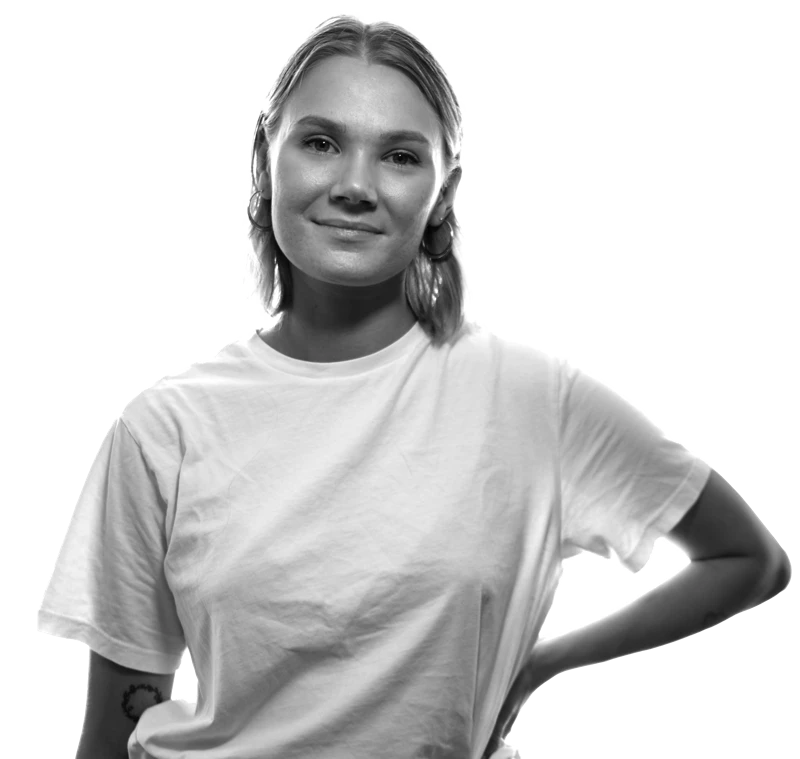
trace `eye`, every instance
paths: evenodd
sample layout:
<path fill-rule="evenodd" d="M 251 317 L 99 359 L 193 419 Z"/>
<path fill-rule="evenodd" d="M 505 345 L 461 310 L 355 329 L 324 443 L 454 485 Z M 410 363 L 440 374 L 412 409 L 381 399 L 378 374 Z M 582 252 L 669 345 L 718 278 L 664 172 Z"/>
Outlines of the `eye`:
<path fill-rule="evenodd" d="M 394 156 L 400 156 L 409 160 L 412 163 L 396 163 L 392 164 L 400 168 L 406 168 L 420 163 L 420 161 L 413 155 L 405 151 L 394 151 L 389 155 Z M 303 141 L 303 145 L 310 145 L 313 143 L 324 143 L 328 145 L 332 145 L 329 141 L 323 138 L 313 137 Z M 328 151 L 312 148 L 313 152 L 324 153 L 328 153 Z"/>

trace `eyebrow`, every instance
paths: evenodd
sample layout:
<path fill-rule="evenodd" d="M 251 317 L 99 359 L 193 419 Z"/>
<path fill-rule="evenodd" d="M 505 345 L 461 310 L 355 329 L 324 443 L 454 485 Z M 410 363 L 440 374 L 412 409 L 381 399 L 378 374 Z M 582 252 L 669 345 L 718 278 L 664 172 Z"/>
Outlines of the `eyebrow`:
<path fill-rule="evenodd" d="M 293 127 L 298 128 L 304 126 L 316 126 L 334 133 L 347 134 L 347 128 L 345 124 L 317 115 L 309 115 L 299 119 Z M 417 131 L 409 130 L 393 130 L 379 134 L 379 140 L 385 143 L 403 141 L 416 142 L 422 144 L 432 150 L 431 143 L 424 135 Z"/>

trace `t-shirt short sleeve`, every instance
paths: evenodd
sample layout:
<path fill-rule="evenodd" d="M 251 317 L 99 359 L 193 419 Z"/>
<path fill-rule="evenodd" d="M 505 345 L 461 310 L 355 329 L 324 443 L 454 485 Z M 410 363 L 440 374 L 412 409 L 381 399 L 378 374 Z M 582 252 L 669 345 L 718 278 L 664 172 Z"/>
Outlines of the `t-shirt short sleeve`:
<path fill-rule="evenodd" d="M 672 530 L 696 501 L 708 479 L 711 467 L 678 443 L 669 439 L 637 409 L 603 384 L 563 360 L 560 365 L 559 410 L 559 453 L 561 484 L 561 541 L 562 559 L 587 551 L 609 559 L 612 549 L 624 566 L 637 573 L 649 560 L 656 540 Z"/>
<path fill-rule="evenodd" d="M 167 543 L 165 532 L 166 504 L 139 445 L 120 416 L 114 423 L 105 438 L 84 484 L 38 615 L 38 631 L 52 635 L 82 641 L 99 654 L 129 668 L 170 675 L 178 669 L 186 644 L 174 599 L 167 582 L 164 566 Z"/>

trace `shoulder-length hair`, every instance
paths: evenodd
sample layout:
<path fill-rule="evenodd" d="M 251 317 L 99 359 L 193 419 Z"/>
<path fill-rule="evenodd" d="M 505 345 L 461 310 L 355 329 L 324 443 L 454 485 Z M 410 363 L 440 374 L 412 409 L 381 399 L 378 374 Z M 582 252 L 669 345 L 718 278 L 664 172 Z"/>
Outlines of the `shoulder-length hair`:
<path fill-rule="evenodd" d="M 291 268 L 273 233 L 270 203 L 257 196 L 256 172 L 259 148 L 263 152 L 265 138 L 270 144 L 275 139 L 287 99 L 311 69 L 326 58 L 343 55 L 360 59 L 367 63 L 389 66 L 401 71 L 414 82 L 438 116 L 443 136 L 446 187 L 455 175 L 461 173 L 462 126 L 460 106 L 445 73 L 429 51 L 409 32 L 388 22 L 365 24 L 351 16 L 337 16 L 325 22 L 297 49 L 283 69 L 267 98 L 267 105 L 259 115 L 251 159 L 251 201 L 247 208 L 252 227 L 249 233 L 254 255 L 249 264 L 263 308 L 272 316 L 288 313 L 292 307 L 293 295 Z M 451 211 L 446 218 L 453 230 L 452 254 L 442 261 L 433 261 L 421 250 L 404 274 L 404 286 L 407 302 L 435 346 L 455 341 L 464 325 L 463 278 L 457 255 L 460 250 L 460 231 L 455 212 Z M 449 232 L 444 222 L 437 236 L 439 240 L 447 239 Z M 426 238 L 426 244 L 435 254 L 439 250 Z M 270 306 L 276 293 L 279 297 L 276 305 Z"/>

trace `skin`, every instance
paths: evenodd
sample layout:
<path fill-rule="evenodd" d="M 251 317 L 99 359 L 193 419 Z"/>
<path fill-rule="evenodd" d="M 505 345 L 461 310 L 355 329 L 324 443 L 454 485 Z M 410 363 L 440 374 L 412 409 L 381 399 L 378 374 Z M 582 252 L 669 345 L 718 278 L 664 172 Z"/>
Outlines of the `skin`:
<path fill-rule="evenodd" d="M 332 362 L 356 359 L 380 351 L 405 335 L 417 321 L 405 298 L 402 275 L 417 255 L 427 225 L 439 227 L 452 209 L 461 172 L 456 172 L 445 190 L 444 143 L 436 114 L 409 77 L 394 69 L 342 56 L 327 59 L 312 70 L 288 99 L 277 136 L 258 164 L 266 169 L 257 178 L 271 195 L 274 233 L 291 266 L 294 286 L 294 304 L 279 328 L 259 333 L 266 344 L 291 357 L 310 362 Z M 362 240 L 343 240 L 313 220 L 327 218 L 345 218 L 369 223 L 383 232 Z M 296 127 L 297 120 L 314 113 L 346 124 L 348 133 L 340 135 L 316 126 Z M 380 143 L 379 134 L 396 129 L 416 130 L 425 135 L 432 147 L 406 141 Z"/>

